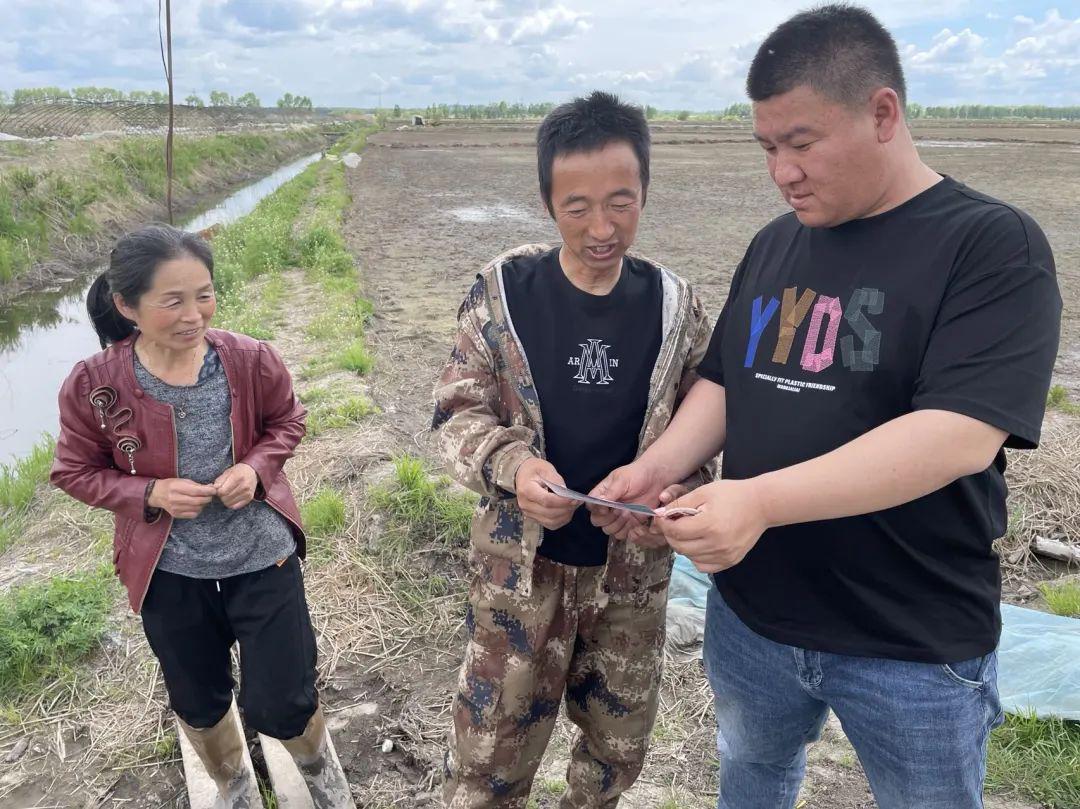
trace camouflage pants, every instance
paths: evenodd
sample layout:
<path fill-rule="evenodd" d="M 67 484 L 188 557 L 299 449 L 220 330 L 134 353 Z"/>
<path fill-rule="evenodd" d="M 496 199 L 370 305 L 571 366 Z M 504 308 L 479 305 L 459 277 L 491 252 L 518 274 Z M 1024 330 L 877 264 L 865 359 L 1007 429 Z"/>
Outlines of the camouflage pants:
<path fill-rule="evenodd" d="M 561 809 L 613 807 L 641 770 L 657 708 L 667 594 L 666 582 L 641 595 L 603 593 L 603 568 L 578 568 L 536 558 L 532 595 L 522 596 L 477 578 L 470 589 L 468 623 L 470 635 L 453 708 L 453 725 L 446 762 L 445 803 L 452 809 L 487 807 L 524 808 L 564 696 L 568 716 L 579 728 L 567 774 L 568 788 L 561 799 Z"/>

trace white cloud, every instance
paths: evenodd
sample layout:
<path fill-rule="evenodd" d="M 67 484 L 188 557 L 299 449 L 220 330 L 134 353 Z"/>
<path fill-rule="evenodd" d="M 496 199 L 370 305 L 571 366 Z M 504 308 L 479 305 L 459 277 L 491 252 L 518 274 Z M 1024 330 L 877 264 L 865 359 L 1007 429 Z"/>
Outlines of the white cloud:
<path fill-rule="evenodd" d="M 374 105 L 378 101 L 424 106 L 432 102 L 485 103 L 494 100 L 563 100 L 571 93 L 606 86 L 635 101 L 669 109 L 717 109 L 744 98 L 743 83 L 748 65 L 764 35 L 788 15 L 807 6 L 808 0 L 783 0 L 739 6 L 702 0 L 619 0 L 320 0 L 188 0 L 174 4 L 174 57 L 178 87 L 185 93 L 223 89 L 237 95 L 250 89 L 270 104 L 283 89 L 310 96 L 318 104 Z M 987 102 L 1080 103 L 1080 20 L 1067 4 L 1068 13 L 1026 0 L 997 0 L 991 10 L 969 0 L 863 0 L 902 41 L 911 99 L 924 103 Z M 163 88 L 157 37 L 157 3 L 151 0 L 0 0 L 0 89 L 31 86 L 100 84 L 126 90 Z"/>
<path fill-rule="evenodd" d="M 516 44 L 522 42 L 536 42 L 567 37 L 586 32 L 589 28 L 587 15 L 575 12 L 561 5 L 552 8 L 539 10 L 517 23 L 512 23 L 507 27 L 512 29 L 508 37 L 509 44 Z"/>
<path fill-rule="evenodd" d="M 1055 62 L 1060 61 L 1073 64 L 1080 62 L 1080 17 L 1074 20 L 1063 19 L 1056 9 L 1050 11 L 1042 23 L 1031 25 L 1026 36 L 1020 39 L 1004 53 L 1005 57 L 1041 58 Z"/>
<path fill-rule="evenodd" d="M 924 51 L 913 49 L 908 51 L 909 63 L 915 66 L 931 66 L 943 64 L 969 63 L 980 54 L 986 42 L 985 38 L 966 28 L 955 34 L 949 29 L 945 28 L 934 36 L 930 48 Z"/>

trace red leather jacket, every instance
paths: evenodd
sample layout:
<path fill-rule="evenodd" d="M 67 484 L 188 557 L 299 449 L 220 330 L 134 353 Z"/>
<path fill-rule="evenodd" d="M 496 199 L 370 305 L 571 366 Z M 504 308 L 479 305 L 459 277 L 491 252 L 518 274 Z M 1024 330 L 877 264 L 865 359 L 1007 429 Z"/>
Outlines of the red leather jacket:
<path fill-rule="evenodd" d="M 63 385 L 59 395 L 60 431 L 50 478 L 52 483 L 82 502 L 115 513 L 114 568 L 128 592 L 131 609 L 139 612 L 172 525 L 172 517 L 164 511 L 152 515 L 144 509 L 144 496 L 150 480 L 177 477 L 177 445 L 173 407 L 150 398 L 139 386 L 134 373 L 132 336 L 77 364 Z M 206 338 L 219 354 L 230 387 L 234 461 L 249 464 L 259 479 L 255 497 L 263 499 L 290 523 L 301 559 L 305 556 L 306 545 L 296 502 L 282 468 L 304 435 L 306 412 L 294 394 L 290 376 L 279 356 L 267 344 L 239 334 L 211 328 Z"/>

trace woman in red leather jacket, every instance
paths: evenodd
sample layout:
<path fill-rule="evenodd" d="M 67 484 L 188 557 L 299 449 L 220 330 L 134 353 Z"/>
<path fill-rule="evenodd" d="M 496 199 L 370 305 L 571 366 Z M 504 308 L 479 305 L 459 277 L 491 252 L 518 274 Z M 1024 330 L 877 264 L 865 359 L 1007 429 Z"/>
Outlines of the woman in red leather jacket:
<path fill-rule="evenodd" d="M 298 509 L 282 468 L 304 435 L 305 411 L 295 396 L 287 368 L 269 345 L 240 334 L 209 328 L 216 308 L 211 250 L 200 237 L 156 223 L 122 237 L 112 251 L 109 267 L 88 290 L 87 309 L 104 350 L 76 365 L 59 392 L 61 428 L 50 480 L 73 497 L 115 513 L 114 566 L 162 669 L 170 701 L 184 731 L 217 784 L 225 807 L 261 807 L 258 790 L 242 760 L 244 739 L 230 712 L 234 690 L 229 649 L 239 642 L 241 666 L 240 704 L 249 727 L 282 740 L 300 768 L 317 809 L 353 806 L 347 781 L 326 743 L 326 730 L 316 690 L 316 645 L 305 598 L 300 563 L 306 547 Z"/>

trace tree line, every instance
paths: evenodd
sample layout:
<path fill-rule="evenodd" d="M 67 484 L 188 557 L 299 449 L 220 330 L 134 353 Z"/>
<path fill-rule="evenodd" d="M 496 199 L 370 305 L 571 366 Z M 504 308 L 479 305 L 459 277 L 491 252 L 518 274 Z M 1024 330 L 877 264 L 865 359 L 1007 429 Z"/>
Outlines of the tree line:
<path fill-rule="evenodd" d="M 95 103 L 118 102 L 164 104 L 168 102 L 168 96 L 166 92 L 137 90 L 126 92 L 112 88 L 91 86 L 76 87 L 69 90 L 49 86 L 17 89 L 10 93 L 0 90 L 0 106 L 48 101 L 59 99 L 70 99 Z M 196 93 L 188 94 L 180 103 L 195 107 L 227 107 L 260 108 L 262 104 L 258 96 L 250 91 L 238 96 L 219 90 L 213 90 L 209 92 L 208 103 Z M 287 92 L 275 102 L 278 108 L 309 110 L 313 108 L 311 99 L 306 96 L 296 96 Z"/>
<path fill-rule="evenodd" d="M 945 106 L 911 103 L 906 106 L 908 119 L 957 119 L 983 120 L 1000 119 L 1057 120 L 1080 121 L 1080 106 L 1055 107 L 1043 105 L 995 105 L 973 104 Z M 424 108 L 404 108 L 396 104 L 393 109 L 395 119 L 418 113 L 432 120 L 451 119 L 486 120 L 523 119 L 542 118 L 556 106 L 553 102 L 528 103 L 499 101 L 487 104 L 431 104 Z M 128 92 L 106 87 L 85 86 L 67 90 L 57 87 L 20 88 L 9 93 L 0 89 L 0 106 L 67 98 L 90 102 L 121 102 L 163 104 L 169 100 L 165 92 L 137 90 Z M 701 113 L 684 110 L 662 110 L 647 104 L 643 109 L 648 119 L 671 118 L 678 120 L 750 120 L 752 106 L 748 103 L 734 103 L 718 111 Z M 223 90 L 211 90 L 207 101 L 195 93 L 188 94 L 180 103 L 195 107 L 226 107 L 259 108 L 262 104 L 258 96 L 250 91 L 236 97 Z M 277 108 L 311 110 L 314 105 L 309 97 L 287 92 L 276 101 Z"/>

